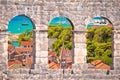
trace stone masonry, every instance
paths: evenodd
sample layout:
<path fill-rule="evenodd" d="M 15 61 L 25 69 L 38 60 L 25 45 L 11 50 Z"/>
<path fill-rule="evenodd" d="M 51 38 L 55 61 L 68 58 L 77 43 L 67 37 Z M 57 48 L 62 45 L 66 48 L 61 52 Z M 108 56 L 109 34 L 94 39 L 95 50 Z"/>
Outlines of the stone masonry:
<path fill-rule="evenodd" d="M 120 29 L 120 0 L 0 0 L 0 80 L 120 80 Z M 7 65 L 7 53 L 8 55 L 7 49 L 8 43 L 7 45 L 8 39 L 8 34 L 7 30 L 9 21 L 14 17 L 18 15 L 24 15 L 30 18 L 32 21 L 34 25 L 34 60 L 33 69 L 27 70 L 29 69 L 26 69 L 8 70 Z M 113 28 L 113 39 L 112 37 L 113 44 L 112 49 L 113 63 L 111 69 L 112 70 L 102 70 L 90 69 L 92 70 L 87 69 L 86 58 L 87 53 L 86 48 L 86 36 L 85 38 L 86 30 L 86 23 L 85 21 L 93 18 L 95 16 L 102 16 L 108 19 L 112 22 Z M 54 70 L 48 69 L 47 59 L 48 55 L 48 40 L 47 35 L 49 22 L 56 16 L 64 16 L 69 19 L 72 23 L 73 24 L 74 46 L 74 61 L 72 69 L 68 70 L 58 69 L 60 70 Z"/>

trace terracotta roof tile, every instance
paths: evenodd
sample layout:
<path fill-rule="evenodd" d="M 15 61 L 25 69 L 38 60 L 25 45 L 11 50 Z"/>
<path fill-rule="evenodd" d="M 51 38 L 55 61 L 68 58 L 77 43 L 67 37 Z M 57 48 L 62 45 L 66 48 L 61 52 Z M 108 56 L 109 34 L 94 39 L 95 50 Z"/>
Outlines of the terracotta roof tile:
<path fill-rule="evenodd" d="M 31 41 L 22 41 L 21 44 L 23 46 L 32 46 L 33 44 L 33 42 Z"/>
<path fill-rule="evenodd" d="M 100 64 L 95 66 L 97 70 L 98 69 L 105 69 L 109 70 L 110 68 L 111 67 L 106 64 L 102 63 L 101 63 Z"/>
<path fill-rule="evenodd" d="M 49 64 L 49 68 L 52 69 L 59 69 L 59 67 L 60 67 L 58 63 L 52 62 L 50 63 Z"/>
<path fill-rule="evenodd" d="M 8 66 L 10 66 L 14 64 L 16 62 L 12 61 L 8 61 Z"/>
<path fill-rule="evenodd" d="M 32 57 L 31 57 L 27 59 L 26 60 L 27 65 L 28 64 L 32 64 Z"/>
<path fill-rule="evenodd" d="M 93 65 L 94 65 L 96 69 L 105 69 L 110 70 L 110 66 L 104 63 L 100 60 L 96 60 L 90 63 Z"/>
<path fill-rule="evenodd" d="M 14 46 L 10 44 L 8 44 L 8 51 L 11 51 L 12 48 L 14 48 Z"/>
<path fill-rule="evenodd" d="M 8 67 L 9 67 L 15 64 L 22 64 L 22 62 L 18 60 L 11 60 L 13 61 L 8 61 Z M 26 64 L 32 64 L 32 57 L 28 58 L 26 60 Z"/>
<path fill-rule="evenodd" d="M 92 65 L 96 65 L 102 62 L 101 60 L 96 60 L 91 62 Z"/>
<path fill-rule="evenodd" d="M 32 52 L 32 48 L 22 48 L 18 47 L 14 49 L 18 52 Z"/>
<path fill-rule="evenodd" d="M 15 56 L 15 57 L 24 56 L 24 54 L 18 54 L 16 55 Z"/>
<path fill-rule="evenodd" d="M 67 53 L 72 53 L 72 50 L 63 50 L 61 54 L 63 58 L 65 56 L 66 56 Z"/>
<path fill-rule="evenodd" d="M 49 55 L 54 56 L 58 55 L 57 54 L 56 52 L 52 52 L 50 53 L 49 54 Z"/>
<path fill-rule="evenodd" d="M 72 62 L 72 57 L 66 57 L 66 62 Z"/>

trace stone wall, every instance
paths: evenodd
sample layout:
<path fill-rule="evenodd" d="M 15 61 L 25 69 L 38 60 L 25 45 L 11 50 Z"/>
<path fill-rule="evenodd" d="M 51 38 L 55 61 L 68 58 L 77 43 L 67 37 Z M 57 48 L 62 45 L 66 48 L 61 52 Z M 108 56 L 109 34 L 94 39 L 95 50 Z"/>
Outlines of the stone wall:
<path fill-rule="evenodd" d="M 120 34 L 119 30 L 120 28 L 120 0 L 0 0 L 0 60 L 0 80 L 27 80 L 25 79 L 32 80 L 82 80 L 119 80 L 120 78 L 120 63 L 119 65 L 120 59 L 120 55 L 119 38 Z M 34 69 L 28 70 L 21 70 L 23 69 L 10 71 L 7 68 L 7 43 L 8 39 L 7 34 L 7 27 L 9 22 L 13 17 L 18 15 L 22 15 L 23 14 L 27 16 L 32 20 L 35 27 L 34 32 L 34 45 L 35 43 L 34 50 L 35 53 L 34 58 L 35 56 L 34 65 Z M 113 54 L 112 52 L 113 58 L 113 70 L 108 71 L 106 70 L 94 70 L 96 69 L 89 70 L 87 69 L 86 60 L 86 40 L 85 35 L 86 27 L 86 23 L 85 21 L 90 19 L 98 15 L 103 16 L 111 21 L 113 25 Z M 64 16 L 68 18 L 72 23 L 74 28 L 73 32 L 74 34 L 74 61 L 73 68 L 70 70 L 61 70 L 63 69 L 57 70 L 49 70 L 47 66 L 47 61 L 48 51 L 47 53 L 48 45 L 47 30 L 49 23 L 54 17 L 59 15 Z M 41 46 L 44 44 L 46 46 Z"/>

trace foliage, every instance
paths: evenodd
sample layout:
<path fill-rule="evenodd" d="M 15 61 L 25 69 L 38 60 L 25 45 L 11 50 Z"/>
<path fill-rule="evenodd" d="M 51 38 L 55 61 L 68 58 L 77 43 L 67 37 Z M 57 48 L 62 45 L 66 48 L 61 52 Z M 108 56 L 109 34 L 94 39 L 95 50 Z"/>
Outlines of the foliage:
<path fill-rule="evenodd" d="M 56 26 L 54 26 L 50 25 L 48 28 L 49 32 L 48 30 L 48 38 L 57 38 L 57 39 L 52 45 L 52 47 L 53 51 L 57 52 L 57 54 L 58 56 L 61 49 L 63 42 L 64 44 L 66 49 L 71 49 L 72 47 L 72 31 L 71 33 L 72 27 L 70 26 L 71 27 L 67 27 L 65 28 L 60 25 Z"/>
<path fill-rule="evenodd" d="M 17 41 L 19 44 L 20 46 L 21 42 L 22 41 L 31 41 L 33 36 L 33 32 L 31 30 L 30 32 L 28 28 L 27 30 L 26 30 L 22 33 L 20 34 L 17 40 Z"/>
<path fill-rule="evenodd" d="M 90 62 L 94 60 L 98 60 L 97 59 L 101 60 L 106 63 L 110 65 L 112 61 L 112 54 L 110 53 L 112 53 L 111 49 L 112 45 L 112 28 L 105 26 L 99 26 L 101 27 L 93 28 L 88 28 L 87 31 L 87 36 L 86 34 L 87 42 L 87 61 Z"/>
<path fill-rule="evenodd" d="M 12 41 L 10 40 L 8 40 L 8 44 L 12 44 Z"/>

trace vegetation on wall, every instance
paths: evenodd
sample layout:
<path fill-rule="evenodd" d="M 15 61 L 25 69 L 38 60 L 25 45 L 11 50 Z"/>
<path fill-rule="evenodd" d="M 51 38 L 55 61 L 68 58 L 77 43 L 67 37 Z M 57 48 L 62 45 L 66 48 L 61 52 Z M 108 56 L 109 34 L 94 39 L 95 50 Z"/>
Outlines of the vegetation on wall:
<path fill-rule="evenodd" d="M 86 44 L 87 42 L 87 61 L 90 62 L 96 60 L 101 60 L 105 63 L 110 65 L 112 62 L 112 50 L 111 52 L 112 44 L 112 28 L 105 26 L 99 26 L 101 27 L 93 28 L 88 28 L 87 31 L 87 35 L 86 36 L 87 40 Z"/>
<path fill-rule="evenodd" d="M 66 49 L 67 49 L 71 50 L 72 48 L 72 31 L 71 33 L 72 27 L 70 26 L 71 27 L 67 27 L 65 28 L 60 25 L 56 26 L 51 26 L 51 24 L 48 28 L 49 32 L 48 30 L 48 38 L 56 38 L 57 39 L 52 45 L 53 52 L 54 51 L 58 53 L 58 56 L 61 49 L 63 42 L 64 44 Z"/>
<path fill-rule="evenodd" d="M 33 38 L 33 32 L 28 30 L 29 29 L 26 30 L 22 33 L 20 34 L 17 40 L 17 41 L 19 44 L 20 46 L 21 42 L 22 41 L 31 41 Z"/>

